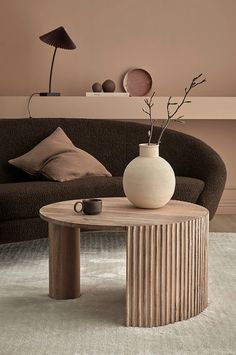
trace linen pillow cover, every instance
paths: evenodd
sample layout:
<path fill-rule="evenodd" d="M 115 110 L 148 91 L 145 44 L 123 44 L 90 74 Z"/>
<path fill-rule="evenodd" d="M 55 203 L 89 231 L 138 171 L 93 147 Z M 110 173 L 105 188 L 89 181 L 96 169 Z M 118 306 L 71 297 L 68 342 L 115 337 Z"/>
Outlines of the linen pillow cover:
<path fill-rule="evenodd" d="M 44 176 L 48 179 L 62 182 L 80 178 L 86 176 L 92 175 L 107 176 L 112 176 L 98 160 L 88 153 L 74 146 L 72 142 L 59 126 L 53 133 L 38 144 L 30 151 L 14 159 L 7 161 L 12 165 L 23 170 L 32 175 L 36 175 L 40 174 Z"/>

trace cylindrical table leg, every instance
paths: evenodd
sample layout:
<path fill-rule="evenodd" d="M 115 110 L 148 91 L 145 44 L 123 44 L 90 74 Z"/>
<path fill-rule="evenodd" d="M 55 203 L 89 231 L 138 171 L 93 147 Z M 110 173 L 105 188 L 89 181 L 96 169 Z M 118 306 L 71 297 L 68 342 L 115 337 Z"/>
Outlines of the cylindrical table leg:
<path fill-rule="evenodd" d="M 70 299 L 80 297 L 80 232 L 79 228 L 72 228 L 49 223 L 49 296 L 55 299 Z"/>

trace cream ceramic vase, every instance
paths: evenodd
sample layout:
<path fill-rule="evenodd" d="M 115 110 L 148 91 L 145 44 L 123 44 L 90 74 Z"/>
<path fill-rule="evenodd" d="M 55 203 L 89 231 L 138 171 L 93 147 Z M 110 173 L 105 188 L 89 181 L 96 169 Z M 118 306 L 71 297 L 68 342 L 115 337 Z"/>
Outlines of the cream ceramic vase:
<path fill-rule="evenodd" d="M 129 163 L 124 172 L 123 179 L 123 186 L 125 194 L 129 201 L 135 206 L 141 208 L 159 208 L 167 204 L 173 195 L 176 181 L 173 169 L 167 161 L 159 156 L 159 146 L 155 144 L 139 144 L 139 156 L 137 157 Z"/>

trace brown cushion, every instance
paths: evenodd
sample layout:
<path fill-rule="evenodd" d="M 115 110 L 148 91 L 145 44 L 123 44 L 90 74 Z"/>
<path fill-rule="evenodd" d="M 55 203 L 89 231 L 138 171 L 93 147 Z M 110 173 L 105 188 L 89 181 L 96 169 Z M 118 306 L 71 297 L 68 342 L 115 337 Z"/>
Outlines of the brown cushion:
<path fill-rule="evenodd" d="M 74 146 L 71 141 L 59 126 L 53 133 L 42 141 L 31 150 L 23 155 L 14 159 L 9 160 L 9 163 L 14 166 L 23 170 L 31 175 L 42 174 L 48 179 L 62 182 L 79 178 L 90 175 L 111 176 L 111 175 L 106 169 L 98 160 L 88 153 Z"/>
<path fill-rule="evenodd" d="M 75 151 L 71 152 L 67 152 L 59 154 L 50 158 L 40 171 L 42 174 L 50 180 L 60 181 L 60 182 L 72 180 L 80 178 L 86 176 L 94 175 L 99 176 L 112 176 L 106 169 L 98 160 L 88 153 L 80 149 L 76 149 Z"/>
<path fill-rule="evenodd" d="M 37 174 L 47 161 L 49 159 L 53 156 L 65 152 L 74 151 L 75 147 L 71 141 L 59 126 L 53 133 L 38 144 L 31 150 L 23 155 L 18 157 L 14 159 L 9 160 L 9 163 L 19 168 L 32 175 Z"/>

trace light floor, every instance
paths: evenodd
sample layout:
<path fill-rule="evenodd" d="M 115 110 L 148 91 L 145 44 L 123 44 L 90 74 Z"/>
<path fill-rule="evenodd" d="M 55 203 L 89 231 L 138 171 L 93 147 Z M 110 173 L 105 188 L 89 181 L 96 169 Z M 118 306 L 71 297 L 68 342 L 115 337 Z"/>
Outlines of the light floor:
<path fill-rule="evenodd" d="M 215 216 L 210 222 L 210 228 L 209 226 L 210 232 L 226 232 L 230 233 L 235 232 L 236 234 L 236 215 L 215 215 Z"/>

